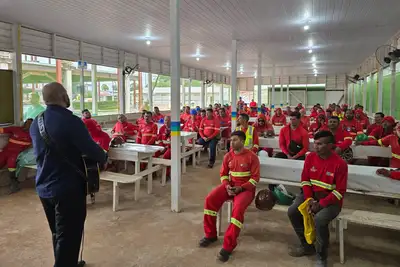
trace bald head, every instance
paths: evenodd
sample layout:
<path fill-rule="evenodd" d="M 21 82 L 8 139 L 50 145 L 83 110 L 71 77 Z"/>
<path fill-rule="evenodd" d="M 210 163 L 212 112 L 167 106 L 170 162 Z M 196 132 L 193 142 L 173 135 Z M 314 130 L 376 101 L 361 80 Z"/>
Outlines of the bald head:
<path fill-rule="evenodd" d="M 70 101 L 66 90 L 61 83 L 54 82 L 45 85 L 42 90 L 43 95 L 43 99 L 46 105 L 56 105 L 61 106 L 67 108 L 70 106 Z"/>

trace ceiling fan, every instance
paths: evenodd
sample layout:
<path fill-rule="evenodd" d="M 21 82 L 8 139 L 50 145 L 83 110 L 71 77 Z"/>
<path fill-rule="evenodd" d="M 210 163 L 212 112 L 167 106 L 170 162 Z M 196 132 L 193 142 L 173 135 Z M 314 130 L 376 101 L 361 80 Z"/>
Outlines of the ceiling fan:
<path fill-rule="evenodd" d="M 123 71 L 123 75 L 129 75 L 134 72 L 138 70 L 139 68 L 139 64 L 136 64 L 134 67 L 126 66 Z"/>
<path fill-rule="evenodd" d="M 208 87 L 212 86 L 214 82 L 213 80 L 208 80 L 208 79 L 204 81 L 204 84 Z"/>
<path fill-rule="evenodd" d="M 361 75 L 355 74 L 353 77 L 346 75 L 347 80 L 352 83 L 356 84 L 358 81 L 362 81 L 365 79 L 362 77 L 359 76 Z"/>

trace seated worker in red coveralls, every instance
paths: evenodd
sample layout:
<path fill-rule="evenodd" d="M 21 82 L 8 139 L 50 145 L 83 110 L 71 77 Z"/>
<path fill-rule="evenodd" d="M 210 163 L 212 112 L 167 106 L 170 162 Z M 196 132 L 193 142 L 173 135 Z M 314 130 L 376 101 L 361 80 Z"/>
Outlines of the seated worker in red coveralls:
<path fill-rule="evenodd" d="M 306 154 L 309 148 L 309 140 L 308 133 L 300 124 L 300 113 L 296 112 L 292 112 L 290 118 L 290 124 L 281 129 L 279 137 L 279 145 L 282 152 L 277 153 L 275 157 L 279 158 L 283 158 L 300 160 L 304 160 Z"/>
<path fill-rule="evenodd" d="M 328 128 L 329 130 L 333 135 L 335 139 L 335 152 L 339 155 L 340 155 L 347 149 L 351 147 L 353 139 L 347 131 L 344 131 L 340 126 L 339 128 L 340 123 L 340 119 L 338 117 L 334 116 L 329 119 L 328 124 Z"/>
<path fill-rule="evenodd" d="M 372 131 L 370 132 L 368 136 L 369 140 L 360 142 L 358 141 L 357 140 L 356 145 L 379 145 L 376 140 L 382 139 L 387 136 L 394 134 L 394 128 L 396 123 L 395 120 L 392 116 L 385 116 L 383 120 L 378 124 L 374 126 Z M 389 166 L 389 159 L 387 158 L 375 157 L 368 157 L 368 165 L 371 166 L 381 166 L 385 167 Z"/>
<path fill-rule="evenodd" d="M 374 116 L 374 123 L 368 126 L 366 133 L 368 137 L 371 133 L 376 127 L 380 127 L 385 116 L 384 113 L 380 112 L 376 112 Z"/>
<path fill-rule="evenodd" d="M 164 125 L 160 128 L 157 139 L 158 139 L 158 146 L 162 146 L 166 149 L 160 153 L 164 154 L 162 156 L 163 159 L 171 159 L 171 117 L 169 116 L 165 116 L 164 119 Z M 170 177 L 170 167 L 167 167 L 167 177 Z"/>
<path fill-rule="evenodd" d="M 260 175 L 260 163 L 258 157 L 252 152 L 244 147 L 246 136 L 242 131 L 236 131 L 231 134 L 231 143 L 232 149 L 224 157 L 220 172 L 220 178 L 222 184 L 212 190 L 205 199 L 204 210 L 204 229 L 205 237 L 200 240 L 199 247 L 207 247 L 218 240 L 217 235 L 216 224 L 217 214 L 226 200 L 233 200 L 233 209 L 230 223 L 224 237 L 223 246 L 219 253 L 218 258 L 221 262 L 226 262 L 237 245 L 237 239 L 244 222 L 244 214 L 247 208 L 252 202 L 255 196 L 256 186 L 259 181 Z"/>
<path fill-rule="evenodd" d="M 343 120 L 344 116 L 344 115 L 339 105 L 336 105 L 335 109 L 332 114 L 334 116 L 340 117 L 338 118 L 341 120 Z"/>
<path fill-rule="evenodd" d="M 353 138 L 353 139 L 359 134 L 363 134 L 363 130 L 362 126 L 354 117 L 354 111 L 349 109 L 349 110 L 346 111 L 346 116 L 341 122 L 340 126 L 341 126 L 343 130 L 347 131 Z"/>
<path fill-rule="evenodd" d="M 140 128 L 142 125 L 145 121 L 144 117 L 147 111 L 146 110 L 142 110 L 141 117 L 136 120 L 136 126 L 137 124 Z"/>
<path fill-rule="evenodd" d="M 369 118 L 364 114 L 363 110 L 359 109 L 356 109 L 354 113 L 355 113 L 355 119 L 361 126 L 364 130 L 368 128 L 370 123 L 369 122 Z"/>
<path fill-rule="evenodd" d="M 104 132 L 101 127 L 96 120 L 92 119 L 91 114 L 89 110 L 86 109 L 82 111 L 82 120 L 86 126 L 89 132 L 89 133 L 93 139 L 103 150 L 108 151 L 111 140 L 111 139 L 108 133 Z"/>
<path fill-rule="evenodd" d="M 158 129 L 157 124 L 152 121 L 152 113 L 150 112 L 146 112 L 144 116 L 144 122 L 139 129 L 139 132 L 137 138 L 136 143 L 141 144 L 150 145 L 154 145 L 156 140 L 157 140 L 157 135 Z"/>
<path fill-rule="evenodd" d="M 204 109 L 199 110 L 197 112 L 197 117 L 198 123 L 200 126 L 201 121 L 205 118 L 206 118 L 206 110 Z"/>
<path fill-rule="evenodd" d="M 306 115 L 306 111 L 303 107 L 300 111 L 301 117 L 301 124 L 303 127 L 307 132 L 309 131 L 310 123 L 310 117 Z"/>
<path fill-rule="evenodd" d="M 162 119 L 164 119 L 164 115 L 160 113 L 160 111 L 158 107 L 154 107 L 154 112 L 152 118 L 155 123 L 157 123 Z"/>
<path fill-rule="evenodd" d="M 271 122 L 273 126 L 282 126 L 286 125 L 286 116 L 282 114 L 282 112 L 281 108 L 277 108 L 275 111 L 275 113 L 272 117 Z"/>
<path fill-rule="evenodd" d="M 128 122 L 126 117 L 124 114 L 120 114 L 119 116 L 118 114 L 118 120 L 116 124 L 114 126 L 111 132 L 113 138 L 118 137 L 122 138 L 123 142 L 124 141 L 125 143 L 128 138 L 132 138 L 132 139 L 136 136 L 138 131 L 138 127 Z"/>
<path fill-rule="evenodd" d="M 348 166 L 346 162 L 339 156 L 332 151 L 335 143 L 333 134 L 328 131 L 321 131 L 316 134 L 314 138 L 314 144 L 315 152 L 312 152 L 306 157 L 301 177 L 302 192 L 296 198 L 288 210 L 288 216 L 301 244 L 290 248 L 289 255 L 293 257 L 299 257 L 312 255 L 317 253 L 317 258 L 316 267 L 327 267 L 328 250 L 329 242 L 329 223 L 339 215 L 343 204 L 343 197 L 347 190 Z M 315 225 L 316 239 L 314 245 L 309 245 L 304 236 L 304 226 L 303 217 L 297 208 L 307 199 L 312 199 L 309 203 L 308 211 L 313 215 Z"/>
<path fill-rule="evenodd" d="M 237 121 L 238 125 L 235 130 L 238 131 L 242 131 L 245 133 L 246 137 L 245 144 L 245 148 L 250 150 L 256 154 L 258 153 L 259 147 L 259 137 L 257 132 L 253 126 L 249 125 L 249 116 L 246 114 L 240 114 Z"/>
<path fill-rule="evenodd" d="M 181 123 L 185 123 L 190 117 L 191 116 L 190 112 L 190 108 L 189 106 L 185 106 L 184 111 L 180 116 L 180 119 Z"/>
<path fill-rule="evenodd" d="M 398 123 L 395 128 L 394 134 L 390 134 L 378 140 L 374 140 L 374 139 L 367 141 L 361 142 L 362 145 L 378 145 L 386 147 L 391 147 L 392 155 L 392 157 L 390 161 L 390 167 L 395 168 L 400 168 L 400 124 Z M 360 144 L 360 142 L 356 142 L 356 144 Z"/>
<path fill-rule="evenodd" d="M 207 114 L 206 118 L 203 119 L 200 124 L 199 133 L 201 138 L 198 139 L 198 144 L 202 145 L 204 147 L 209 146 L 210 150 L 210 154 L 208 168 L 213 168 L 215 162 L 216 154 L 216 146 L 218 142 L 217 138 L 220 132 L 220 124 L 218 119 L 213 117 L 213 110 L 209 108 L 208 110 L 207 108 Z"/>
<path fill-rule="evenodd" d="M 326 112 L 326 117 L 328 121 L 332 116 L 333 116 L 332 111 L 331 109 L 327 109 Z"/>
<path fill-rule="evenodd" d="M 257 108 L 257 102 L 253 101 L 255 100 L 253 98 L 250 103 L 250 108 Z"/>
<path fill-rule="evenodd" d="M 0 134 L 9 134 L 10 136 L 7 144 L 0 153 L 0 169 L 7 166 L 9 172 L 10 182 L 10 194 L 20 191 L 18 180 L 16 176 L 17 159 L 20 152 L 21 152 L 32 146 L 31 136 L 30 138 L 29 130 L 32 123 L 33 119 L 27 119 L 22 127 L 18 127 L 14 126 L 4 128 L 0 128 Z"/>
<path fill-rule="evenodd" d="M 309 138 L 313 138 L 314 135 L 319 131 L 323 130 L 327 130 L 328 128 L 327 129 L 326 119 L 325 115 L 321 114 L 319 114 L 317 118 L 316 122 L 312 123 L 309 128 L 308 135 L 309 133 Z"/>
<path fill-rule="evenodd" d="M 254 125 L 254 127 L 260 138 L 261 137 L 274 137 L 275 135 L 274 129 L 272 125 L 266 119 L 264 114 L 260 114 L 257 121 Z M 263 150 L 267 152 L 269 157 L 272 157 L 273 153 L 273 148 L 261 147 L 260 146 L 260 150 Z"/>
<path fill-rule="evenodd" d="M 290 106 L 287 106 L 285 110 L 284 109 L 283 113 L 285 116 L 289 116 L 290 115 L 292 111 Z"/>
<path fill-rule="evenodd" d="M 251 108 L 250 117 L 257 117 L 258 115 L 257 107 L 253 107 Z"/>
<path fill-rule="evenodd" d="M 186 121 L 183 127 L 183 131 L 190 132 L 199 132 L 199 128 L 200 124 L 198 119 L 197 116 L 197 111 L 194 109 L 192 109 L 190 113 L 191 113 L 191 117 Z"/>
<path fill-rule="evenodd" d="M 219 111 L 219 116 L 218 118 L 220 122 L 220 128 L 221 138 L 223 138 L 227 140 L 226 147 L 227 151 L 229 151 L 230 143 L 229 141 L 231 132 L 231 117 L 226 114 L 226 112 L 225 108 L 221 108 Z M 221 129 L 221 128 L 225 128 L 226 129 Z"/>

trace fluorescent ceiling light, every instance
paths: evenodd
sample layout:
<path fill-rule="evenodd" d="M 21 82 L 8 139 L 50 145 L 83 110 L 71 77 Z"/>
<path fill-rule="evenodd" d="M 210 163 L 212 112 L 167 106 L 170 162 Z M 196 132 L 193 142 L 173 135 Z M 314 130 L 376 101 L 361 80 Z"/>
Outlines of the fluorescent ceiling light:
<path fill-rule="evenodd" d="M 313 63 L 314 62 L 316 61 L 316 57 L 314 55 L 312 58 Z"/>
<path fill-rule="evenodd" d="M 308 52 L 310 54 L 314 51 L 311 49 L 309 49 Z"/>
<path fill-rule="evenodd" d="M 240 74 L 242 75 L 243 73 L 241 70 Z"/>
<path fill-rule="evenodd" d="M 316 64 L 314 63 L 311 65 L 315 68 L 316 68 Z"/>
<path fill-rule="evenodd" d="M 201 58 L 197 57 L 196 60 L 199 61 L 200 59 Z"/>
<path fill-rule="evenodd" d="M 308 25 L 306 25 L 303 27 L 305 31 L 309 30 L 310 26 Z"/>
<path fill-rule="evenodd" d="M 310 39 L 308 42 L 308 46 L 311 47 L 313 46 L 313 41 Z"/>
<path fill-rule="evenodd" d="M 229 70 L 231 68 L 227 67 L 226 66 L 226 70 Z"/>
<path fill-rule="evenodd" d="M 150 39 L 149 41 L 148 39 L 146 42 L 147 45 L 150 45 L 151 43 Z"/>
<path fill-rule="evenodd" d="M 317 73 L 315 73 L 314 76 L 317 77 Z"/>

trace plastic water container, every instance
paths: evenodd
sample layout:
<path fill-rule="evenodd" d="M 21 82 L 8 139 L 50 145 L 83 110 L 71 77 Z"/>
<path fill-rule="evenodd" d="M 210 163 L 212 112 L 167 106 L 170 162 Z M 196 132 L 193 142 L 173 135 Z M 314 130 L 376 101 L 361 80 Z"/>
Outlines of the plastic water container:
<path fill-rule="evenodd" d="M 262 158 L 266 158 L 269 157 L 268 153 L 266 151 L 262 150 L 258 152 L 258 156 Z"/>

